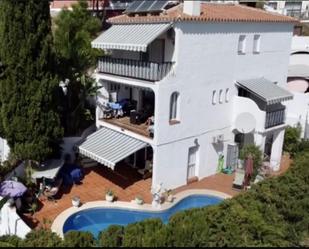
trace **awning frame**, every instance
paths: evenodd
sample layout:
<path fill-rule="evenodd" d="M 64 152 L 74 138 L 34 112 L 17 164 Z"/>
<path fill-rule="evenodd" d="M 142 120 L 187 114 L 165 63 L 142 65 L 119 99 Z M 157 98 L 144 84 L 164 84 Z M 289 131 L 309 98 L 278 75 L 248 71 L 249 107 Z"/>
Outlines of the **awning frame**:
<path fill-rule="evenodd" d="M 291 93 L 287 90 L 264 78 L 257 78 L 259 79 L 237 80 L 236 85 L 246 90 L 260 99 L 268 105 L 274 104 L 293 99 L 293 94 Z M 278 95 L 271 97 L 270 98 L 269 94 L 271 92 Z M 259 92 L 256 91 L 259 90 Z"/>
<path fill-rule="evenodd" d="M 165 22 L 163 23 L 134 24 L 115 24 L 107 30 L 101 34 L 101 35 L 91 42 L 92 48 L 105 49 L 113 49 L 134 51 L 141 52 L 146 52 L 148 45 L 152 42 L 158 37 L 172 27 L 173 23 L 171 22 Z"/>
<path fill-rule="evenodd" d="M 81 154 L 94 160 L 110 168 L 114 169 L 115 165 L 122 160 L 127 157 L 141 149 L 145 148 L 149 146 L 149 144 L 145 142 L 130 136 L 106 127 L 101 127 L 100 129 L 89 136 L 86 139 L 82 144 L 78 146 L 78 150 Z"/>

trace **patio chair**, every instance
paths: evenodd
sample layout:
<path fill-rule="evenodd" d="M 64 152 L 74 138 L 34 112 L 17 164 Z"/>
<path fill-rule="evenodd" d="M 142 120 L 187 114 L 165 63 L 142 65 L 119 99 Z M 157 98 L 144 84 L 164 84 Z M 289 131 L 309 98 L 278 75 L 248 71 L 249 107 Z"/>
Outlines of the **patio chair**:
<path fill-rule="evenodd" d="M 245 171 L 241 169 L 236 169 L 235 173 L 235 177 L 233 183 L 233 188 L 237 190 L 241 190 L 243 187 L 245 175 Z"/>
<path fill-rule="evenodd" d="M 146 163 L 145 168 L 141 169 L 138 170 L 138 172 L 142 175 L 144 179 L 148 177 L 152 172 L 152 164 L 151 162 L 147 160 Z"/>
<path fill-rule="evenodd" d="M 55 201 L 55 197 L 59 190 L 63 180 L 64 179 L 61 178 L 57 179 L 54 186 L 52 186 L 49 190 L 48 188 L 44 190 L 44 196 L 50 201 Z"/>

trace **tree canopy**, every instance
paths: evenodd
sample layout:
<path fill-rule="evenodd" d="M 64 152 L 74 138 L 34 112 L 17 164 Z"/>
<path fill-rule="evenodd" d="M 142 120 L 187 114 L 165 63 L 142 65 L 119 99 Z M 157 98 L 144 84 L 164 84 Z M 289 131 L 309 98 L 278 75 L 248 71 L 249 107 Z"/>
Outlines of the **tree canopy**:
<path fill-rule="evenodd" d="M 98 18 L 94 17 L 88 9 L 87 1 L 81 0 L 78 3 L 73 5 L 71 10 L 64 8 L 55 19 L 54 38 L 55 47 L 59 65 L 57 70 L 62 81 L 68 81 L 67 90 L 67 94 L 62 97 L 62 107 L 61 118 L 63 126 L 65 129 L 65 134 L 74 135 L 78 134 L 85 128 L 89 126 L 92 121 L 87 120 L 90 112 L 93 120 L 94 108 L 90 108 L 86 100 L 90 96 L 87 95 L 89 83 L 91 88 L 95 89 L 95 82 L 91 77 L 91 69 L 94 69 L 97 58 L 102 52 L 91 47 L 91 42 L 95 37 L 101 28 L 101 22 Z M 82 84 L 82 77 L 88 85 Z"/>
<path fill-rule="evenodd" d="M 55 75 L 55 54 L 53 48 L 53 39 L 51 31 L 51 23 L 49 5 L 49 1 L 33 0 L 22 1 L 18 0 L 0 0 L 0 59 L 2 66 L 0 82 L 0 120 L 1 135 L 7 140 L 12 152 L 20 159 L 31 159 L 40 161 L 56 153 L 59 148 L 59 142 L 62 136 L 62 130 L 57 112 L 57 107 L 55 99 L 55 93 L 58 88 L 58 81 Z"/>

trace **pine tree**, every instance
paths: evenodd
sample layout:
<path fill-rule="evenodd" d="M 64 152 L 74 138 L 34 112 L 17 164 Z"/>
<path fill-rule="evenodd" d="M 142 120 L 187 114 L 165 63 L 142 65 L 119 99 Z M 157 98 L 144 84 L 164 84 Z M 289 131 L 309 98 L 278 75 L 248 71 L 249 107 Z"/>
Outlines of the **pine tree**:
<path fill-rule="evenodd" d="M 55 58 L 53 48 L 53 39 L 51 31 L 51 23 L 49 5 L 49 0 L 0 0 L 0 59 L 2 67 L 2 73 L 0 70 L 0 121 L 1 135 L 6 138 L 10 147 L 12 152 L 20 159 L 30 159 L 40 161 L 45 159 L 51 156 L 59 150 L 59 143 L 63 133 L 57 112 L 57 106 L 55 98 L 58 87 L 58 81 L 55 75 Z"/>

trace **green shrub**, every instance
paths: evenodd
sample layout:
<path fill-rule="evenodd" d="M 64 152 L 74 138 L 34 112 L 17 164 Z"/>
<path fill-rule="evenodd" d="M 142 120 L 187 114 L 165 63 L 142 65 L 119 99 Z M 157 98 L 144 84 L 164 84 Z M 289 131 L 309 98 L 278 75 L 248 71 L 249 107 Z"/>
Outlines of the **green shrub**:
<path fill-rule="evenodd" d="M 55 233 L 45 229 L 41 229 L 39 230 L 33 230 L 29 233 L 27 234 L 25 239 L 22 241 L 21 245 L 24 247 L 58 247 L 62 246 L 62 239 Z"/>
<path fill-rule="evenodd" d="M 124 231 L 123 246 L 126 247 L 156 247 L 161 246 L 165 243 L 163 239 L 161 237 L 161 229 L 163 229 L 163 224 L 161 220 L 162 219 L 147 219 L 145 220 L 137 223 L 131 224 L 125 227 Z"/>
<path fill-rule="evenodd" d="M 10 247 L 15 247 L 15 246 L 6 242 L 4 242 L 0 241 L 0 247 L 7 247 L 5 248 Z"/>
<path fill-rule="evenodd" d="M 293 157 L 299 150 L 299 146 L 301 131 L 301 127 L 302 126 L 298 125 L 295 127 L 288 126 L 285 130 L 284 142 L 283 146 L 283 150 L 289 153 Z"/>
<path fill-rule="evenodd" d="M 95 244 L 95 240 L 93 236 L 90 232 L 72 231 L 68 231 L 64 236 L 64 241 L 63 245 L 66 247 L 93 247 Z"/>
<path fill-rule="evenodd" d="M 121 246 L 124 233 L 124 229 L 123 226 L 115 225 L 111 225 L 109 228 L 101 232 L 100 233 L 98 237 L 99 239 L 99 245 L 102 247 L 117 247 Z"/>
<path fill-rule="evenodd" d="M 17 236 L 13 235 L 4 235 L 0 237 L 0 242 L 3 243 L 3 246 L 1 247 L 5 247 L 4 244 L 4 243 L 6 243 L 12 245 L 13 247 L 17 247 L 21 244 L 22 240 L 22 239 Z"/>

